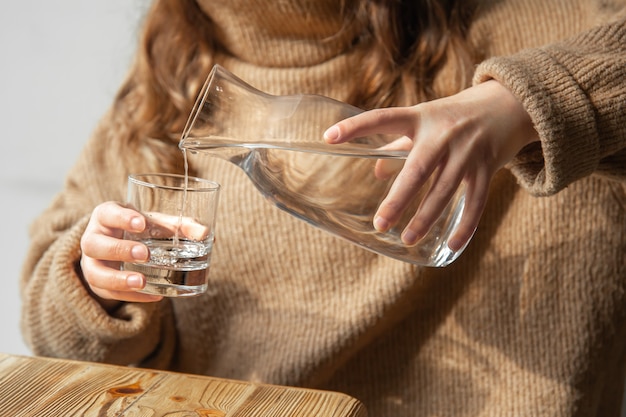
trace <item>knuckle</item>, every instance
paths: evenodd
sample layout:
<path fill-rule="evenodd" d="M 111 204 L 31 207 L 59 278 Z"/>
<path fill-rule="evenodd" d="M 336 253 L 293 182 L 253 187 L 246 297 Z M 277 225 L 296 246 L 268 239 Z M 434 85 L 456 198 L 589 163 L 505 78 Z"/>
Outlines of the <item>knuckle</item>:
<path fill-rule="evenodd" d="M 380 124 L 385 124 L 391 122 L 395 119 L 394 114 L 394 112 L 389 108 L 381 108 L 375 110 L 372 115 L 374 116 L 376 122 Z"/>
<path fill-rule="evenodd" d="M 121 291 L 128 290 L 128 287 L 126 283 L 126 274 L 122 271 L 118 271 L 109 278 L 109 284 L 108 289 L 116 291 Z"/>
<path fill-rule="evenodd" d="M 458 187 L 458 183 L 454 180 L 442 178 L 437 181 L 436 186 L 436 194 L 440 196 L 441 199 L 448 199 L 456 189 Z"/>
<path fill-rule="evenodd" d="M 122 240 L 118 240 L 111 246 L 110 251 L 114 259 L 124 260 L 128 260 L 132 258 L 131 253 L 131 247 L 126 241 Z"/>
<path fill-rule="evenodd" d="M 91 234 L 87 232 L 85 232 L 81 237 L 80 242 L 80 246 L 81 250 L 84 255 L 89 255 L 93 253 L 94 246 Z"/>
<path fill-rule="evenodd" d="M 402 200 L 393 198 L 395 199 L 388 199 L 381 205 L 380 209 L 380 213 L 394 224 L 402 215 L 407 206 L 406 202 Z"/>
<path fill-rule="evenodd" d="M 109 201 L 104 203 L 100 204 L 95 207 L 92 212 L 92 219 L 100 219 L 105 216 L 108 211 L 110 205 Z"/>
<path fill-rule="evenodd" d="M 385 202 L 385 209 L 392 212 L 396 212 L 402 210 L 404 207 L 404 203 L 399 200 L 393 199 L 390 200 Z"/>
<path fill-rule="evenodd" d="M 89 265 L 85 264 L 81 265 L 83 277 L 85 281 L 89 286 L 91 289 L 100 287 L 99 282 L 99 277 L 92 269 Z"/>
<path fill-rule="evenodd" d="M 400 175 L 399 178 L 400 181 L 407 183 L 412 187 L 422 184 L 429 174 L 429 170 L 426 166 L 422 164 L 416 163 L 409 166 L 405 166 Z"/>

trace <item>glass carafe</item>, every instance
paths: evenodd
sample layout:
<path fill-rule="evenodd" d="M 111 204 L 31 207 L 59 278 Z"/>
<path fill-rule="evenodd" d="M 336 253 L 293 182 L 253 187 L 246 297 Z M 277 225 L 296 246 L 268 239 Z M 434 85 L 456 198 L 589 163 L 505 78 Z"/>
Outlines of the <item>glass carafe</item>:
<path fill-rule="evenodd" d="M 392 138 L 381 136 L 364 137 L 344 144 L 327 145 L 322 136 L 324 131 L 336 122 L 362 112 L 358 108 L 323 96 L 313 95 L 296 95 L 274 96 L 255 89 L 220 66 L 215 66 L 204 84 L 186 126 L 180 145 L 182 149 L 225 159 L 242 169 L 261 193 L 277 207 L 312 225 L 374 252 L 414 264 L 429 266 L 444 266 L 455 260 L 463 250 L 451 251 L 446 244 L 459 222 L 464 206 L 464 190 L 460 188 L 427 235 L 414 246 L 404 245 L 399 237 L 423 197 L 416 194 L 413 204 L 401 221 L 384 234 L 373 228 L 373 216 L 406 159 L 407 151 L 387 150 L 383 148 Z M 388 168 L 395 167 L 396 174 L 382 181 L 374 175 L 374 165 L 383 159 Z"/>

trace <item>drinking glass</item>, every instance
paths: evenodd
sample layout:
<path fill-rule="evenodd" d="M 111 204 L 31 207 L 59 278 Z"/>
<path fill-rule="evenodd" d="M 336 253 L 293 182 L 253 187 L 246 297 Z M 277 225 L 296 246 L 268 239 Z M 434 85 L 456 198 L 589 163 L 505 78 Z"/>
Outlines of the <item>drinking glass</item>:
<path fill-rule="evenodd" d="M 133 174 L 128 177 L 128 205 L 144 215 L 146 219 L 146 229 L 140 233 L 125 232 L 124 238 L 141 242 L 149 248 L 151 258 L 145 263 L 126 262 L 122 264 L 122 269 L 142 273 L 146 279 L 146 285 L 141 292 L 171 297 L 192 296 L 206 292 L 207 287 L 220 187 L 218 183 L 204 179 L 173 174 L 154 173 L 152 174 Z"/>

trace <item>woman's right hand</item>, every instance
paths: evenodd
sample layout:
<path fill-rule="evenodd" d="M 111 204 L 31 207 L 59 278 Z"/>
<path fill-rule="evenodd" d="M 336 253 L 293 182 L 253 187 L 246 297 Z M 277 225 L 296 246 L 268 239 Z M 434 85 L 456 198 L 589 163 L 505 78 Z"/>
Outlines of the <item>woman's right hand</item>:
<path fill-rule="evenodd" d="M 84 279 L 104 307 L 108 309 L 114 308 L 120 301 L 139 302 L 151 302 L 161 300 L 162 296 L 151 295 L 137 292 L 145 286 L 145 277 L 137 272 L 120 270 L 120 262 L 146 262 L 149 258 L 149 250 L 145 245 L 139 242 L 123 239 L 124 231 L 137 233 L 143 231 L 146 226 L 146 219 L 138 212 L 114 202 L 106 202 L 99 205 L 94 209 L 81 241 L 82 254 L 80 263 Z"/>

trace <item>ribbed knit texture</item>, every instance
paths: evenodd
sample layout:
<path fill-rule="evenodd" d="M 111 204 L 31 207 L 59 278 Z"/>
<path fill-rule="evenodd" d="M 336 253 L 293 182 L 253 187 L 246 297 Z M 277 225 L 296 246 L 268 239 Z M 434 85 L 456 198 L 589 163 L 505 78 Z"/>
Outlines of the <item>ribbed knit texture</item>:
<path fill-rule="evenodd" d="M 112 133 L 106 115 L 71 172 L 63 191 L 33 225 L 31 246 L 22 277 L 23 312 L 22 321 L 25 338 L 36 354 L 155 367 L 222 377 L 337 390 L 362 400 L 373 416 L 611 416 L 619 408 L 626 344 L 626 24 L 594 26 L 624 14 L 625 1 L 543 0 L 485 2 L 470 32 L 470 40 L 488 59 L 477 67 L 475 83 L 494 78 L 510 88 L 529 112 L 542 140 L 540 145 L 528 147 L 507 168 L 498 172 L 492 184 L 487 207 L 473 241 L 459 259 L 446 269 L 421 268 L 376 255 L 325 233 L 269 205 L 237 166 L 202 154 L 190 159 L 195 171 L 222 184 L 216 246 L 212 262 L 209 293 L 196 298 L 169 300 L 154 304 L 125 304 L 110 317 L 90 295 L 78 274 L 80 239 L 93 206 L 107 200 L 124 201 L 127 173 L 144 171 L 147 165 L 139 158 L 133 166 L 123 166 L 108 142 Z M 349 48 L 355 29 L 340 21 L 337 0 L 279 2 L 202 0 L 203 8 L 219 26 L 218 40 L 224 46 L 216 61 L 256 87 L 273 94 L 312 92 L 345 100 L 360 61 Z"/>

